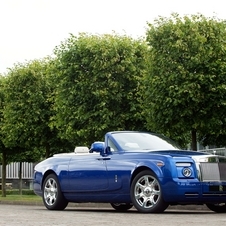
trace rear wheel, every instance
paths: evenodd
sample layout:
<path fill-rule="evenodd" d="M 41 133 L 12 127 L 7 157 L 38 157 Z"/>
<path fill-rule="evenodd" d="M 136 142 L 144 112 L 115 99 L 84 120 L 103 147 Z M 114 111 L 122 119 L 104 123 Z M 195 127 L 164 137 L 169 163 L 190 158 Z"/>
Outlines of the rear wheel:
<path fill-rule="evenodd" d="M 215 212 L 218 213 L 226 213 L 226 203 L 216 203 L 218 204 L 207 203 L 206 205 L 210 210 Z"/>
<path fill-rule="evenodd" d="M 123 212 L 128 210 L 132 208 L 133 206 L 133 204 L 129 203 L 110 203 L 113 208 L 118 211 L 122 211 Z"/>
<path fill-rule="evenodd" d="M 149 170 L 145 170 L 136 175 L 136 176 L 132 182 L 131 189 L 131 199 L 135 208 L 140 212 L 145 213 L 156 213 L 163 212 L 168 206 L 168 204 L 163 200 L 161 187 L 159 182 L 157 178 L 154 173 Z"/>
<path fill-rule="evenodd" d="M 47 209 L 52 210 L 61 210 L 65 209 L 68 204 L 68 202 L 64 197 L 61 191 L 60 185 L 58 181 L 57 176 L 54 174 L 49 174 L 44 181 L 43 186 L 43 192 L 42 199 L 43 197 L 43 202 Z"/>

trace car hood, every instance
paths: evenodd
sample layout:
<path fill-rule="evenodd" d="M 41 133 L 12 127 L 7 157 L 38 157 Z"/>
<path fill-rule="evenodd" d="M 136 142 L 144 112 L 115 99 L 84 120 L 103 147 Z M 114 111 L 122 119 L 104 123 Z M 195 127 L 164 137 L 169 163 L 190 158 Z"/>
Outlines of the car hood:
<path fill-rule="evenodd" d="M 154 154 L 167 155 L 173 157 L 189 157 L 193 159 L 196 163 L 207 162 L 226 162 L 226 156 L 212 154 L 204 152 L 195 151 L 183 150 L 158 150 L 154 151 L 150 151 L 150 153 Z"/>

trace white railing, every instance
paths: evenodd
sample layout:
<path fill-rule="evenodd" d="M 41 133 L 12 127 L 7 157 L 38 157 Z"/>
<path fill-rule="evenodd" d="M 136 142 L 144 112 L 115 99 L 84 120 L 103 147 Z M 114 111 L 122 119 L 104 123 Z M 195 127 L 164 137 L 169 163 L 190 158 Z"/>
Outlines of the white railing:
<path fill-rule="evenodd" d="M 19 177 L 19 169 L 20 163 L 16 162 L 12 163 L 11 163 L 6 166 L 6 179 L 18 179 Z M 33 178 L 34 164 L 34 163 L 23 162 L 22 165 L 22 179 L 31 179 Z M 0 178 L 2 178 L 2 165 L 0 165 Z"/>
<path fill-rule="evenodd" d="M 224 147 L 225 148 L 220 148 L 206 149 L 200 150 L 198 151 L 204 152 L 211 153 L 209 154 L 219 155 L 226 156 L 226 148 Z"/>

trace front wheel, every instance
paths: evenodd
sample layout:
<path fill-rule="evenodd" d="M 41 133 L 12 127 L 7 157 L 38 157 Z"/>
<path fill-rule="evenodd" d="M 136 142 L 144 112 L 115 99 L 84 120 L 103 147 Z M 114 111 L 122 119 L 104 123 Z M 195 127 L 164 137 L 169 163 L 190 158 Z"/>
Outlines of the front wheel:
<path fill-rule="evenodd" d="M 117 211 L 122 211 L 123 212 L 128 210 L 132 208 L 133 206 L 133 204 L 129 203 L 110 203 L 113 208 Z"/>
<path fill-rule="evenodd" d="M 215 212 L 218 213 L 226 213 L 226 203 L 216 203 L 218 204 L 207 203 L 206 205 L 210 210 Z"/>
<path fill-rule="evenodd" d="M 149 170 L 145 170 L 136 175 L 133 181 L 132 180 L 131 191 L 131 199 L 135 208 L 140 212 L 145 213 L 159 213 L 164 211 L 168 206 L 168 204 L 163 200 L 161 187 L 159 182 L 157 178 L 154 173 Z"/>
<path fill-rule="evenodd" d="M 64 197 L 61 191 L 60 184 L 59 184 L 57 176 L 54 174 L 49 174 L 45 179 L 43 185 L 43 192 L 42 199 L 43 197 L 43 202 L 47 209 L 52 210 L 61 210 L 65 209 L 68 204 L 68 202 Z"/>

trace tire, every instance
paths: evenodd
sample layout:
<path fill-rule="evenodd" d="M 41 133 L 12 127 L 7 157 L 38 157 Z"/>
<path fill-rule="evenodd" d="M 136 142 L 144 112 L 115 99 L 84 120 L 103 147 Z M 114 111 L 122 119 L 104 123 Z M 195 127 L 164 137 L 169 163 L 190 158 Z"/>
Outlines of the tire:
<path fill-rule="evenodd" d="M 58 181 L 57 176 L 54 174 L 49 174 L 45 179 L 43 184 L 42 195 L 43 202 L 46 208 L 50 210 L 64 210 L 68 204 L 68 202 L 64 197 L 61 191 L 60 185 Z"/>
<path fill-rule="evenodd" d="M 133 204 L 129 203 L 110 203 L 113 208 L 117 211 L 124 212 L 132 208 L 133 206 Z"/>
<path fill-rule="evenodd" d="M 135 208 L 140 212 L 145 213 L 159 213 L 163 212 L 167 208 L 169 204 L 164 201 L 162 196 L 162 192 L 160 184 L 157 178 L 154 173 L 149 170 L 145 170 L 136 175 L 133 181 L 132 180 L 130 195 L 131 195 L 131 199 Z"/>
<path fill-rule="evenodd" d="M 206 205 L 210 210 L 215 212 L 218 213 L 226 213 L 226 203 L 216 203 L 218 204 L 207 203 Z"/>

